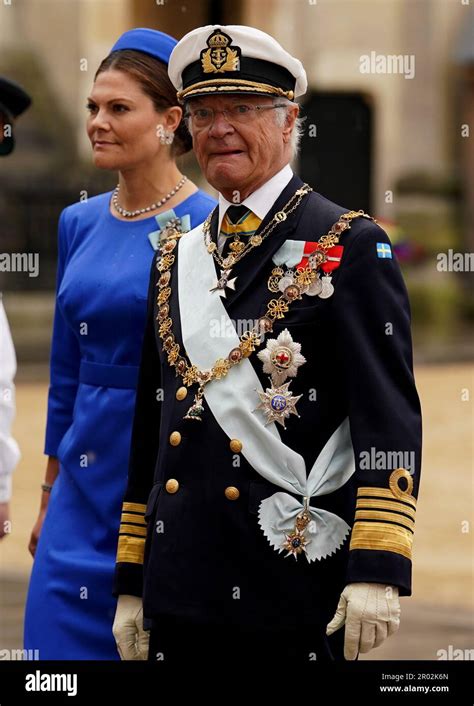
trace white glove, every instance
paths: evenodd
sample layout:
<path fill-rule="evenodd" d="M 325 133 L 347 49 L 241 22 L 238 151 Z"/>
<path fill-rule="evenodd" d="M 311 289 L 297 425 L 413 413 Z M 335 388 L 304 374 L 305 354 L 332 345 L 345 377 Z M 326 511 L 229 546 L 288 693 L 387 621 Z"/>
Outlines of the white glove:
<path fill-rule="evenodd" d="M 397 632 L 400 621 L 400 606 L 397 587 L 374 583 L 351 583 L 346 586 L 341 595 L 334 617 L 327 626 L 326 634 L 330 635 L 340 628 L 345 624 L 344 656 L 346 660 L 356 660 L 358 653 L 368 652 L 373 648 L 380 646 L 387 637 Z"/>
<path fill-rule="evenodd" d="M 136 596 L 130 595 L 119 595 L 116 612 L 112 630 L 117 644 L 118 651 L 122 660 L 147 660 L 148 656 L 149 640 L 149 632 L 143 629 L 143 610 L 142 599 Z"/>

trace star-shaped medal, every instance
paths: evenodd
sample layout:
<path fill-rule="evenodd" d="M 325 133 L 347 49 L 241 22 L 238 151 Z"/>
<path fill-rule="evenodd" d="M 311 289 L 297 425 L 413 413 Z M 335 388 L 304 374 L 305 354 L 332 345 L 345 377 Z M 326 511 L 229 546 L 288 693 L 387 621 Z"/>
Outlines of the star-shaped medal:
<path fill-rule="evenodd" d="M 306 545 L 310 543 L 310 540 L 307 539 L 302 532 L 297 530 L 293 532 L 285 535 L 285 541 L 282 547 L 284 549 L 287 551 L 285 558 L 292 556 L 297 560 L 299 554 L 307 552 Z"/>
<path fill-rule="evenodd" d="M 221 270 L 221 274 L 220 278 L 216 281 L 215 285 L 209 290 L 210 292 L 217 291 L 221 297 L 226 298 L 225 287 L 235 291 L 235 284 L 237 277 L 229 278 L 232 270 Z"/>
<path fill-rule="evenodd" d="M 285 541 L 281 548 L 287 550 L 286 558 L 293 555 L 296 561 L 299 554 L 307 552 L 306 545 L 310 544 L 312 540 L 308 540 L 305 535 L 305 531 L 310 521 L 310 514 L 306 505 L 304 509 L 296 518 L 295 526 L 293 531 L 285 534 Z"/>
<path fill-rule="evenodd" d="M 274 386 L 267 388 L 265 392 L 256 390 L 260 398 L 260 403 L 253 411 L 262 409 L 267 419 L 265 426 L 275 421 L 282 425 L 285 430 L 285 420 L 292 414 L 299 416 L 296 410 L 295 405 L 302 396 L 300 395 L 294 397 L 289 389 L 290 381 L 279 386 Z"/>
<path fill-rule="evenodd" d="M 268 339 L 266 348 L 257 354 L 258 358 L 264 363 L 263 370 L 266 373 L 271 375 L 272 381 L 276 384 L 281 384 L 289 377 L 295 377 L 300 366 L 306 362 L 305 358 L 301 353 L 301 344 L 294 342 L 287 328 L 283 330 L 276 339 Z"/>

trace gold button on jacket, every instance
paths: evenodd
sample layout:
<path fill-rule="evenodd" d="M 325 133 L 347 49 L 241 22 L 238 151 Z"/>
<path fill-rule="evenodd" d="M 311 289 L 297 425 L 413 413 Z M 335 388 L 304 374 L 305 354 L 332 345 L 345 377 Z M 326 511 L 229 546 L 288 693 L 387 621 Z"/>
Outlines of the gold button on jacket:
<path fill-rule="evenodd" d="M 181 440 L 181 436 L 180 432 L 176 431 L 175 431 L 173 432 L 172 432 L 169 438 L 170 443 L 172 446 L 176 446 L 180 444 Z"/>
<path fill-rule="evenodd" d="M 179 482 L 175 479 L 169 479 L 166 483 L 165 487 L 168 493 L 173 494 L 177 492 L 179 488 Z"/>
<path fill-rule="evenodd" d="M 232 439 L 230 442 L 230 447 L 231 451 L 235 453 L 239 453 L 242 449 L 242 442 L 238 439 Z"/>
<path fill-rule="evenodd" d="M 237 487 L 230 486 L 225 489 L 225 495 L 227 499 L 232 500 L 236 500 L 240 497 L 240 493 Z"/>

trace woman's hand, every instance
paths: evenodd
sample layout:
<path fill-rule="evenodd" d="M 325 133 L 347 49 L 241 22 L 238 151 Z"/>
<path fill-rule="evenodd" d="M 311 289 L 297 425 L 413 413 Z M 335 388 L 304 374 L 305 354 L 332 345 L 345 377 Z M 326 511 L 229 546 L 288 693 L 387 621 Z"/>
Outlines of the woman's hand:
<path fill-rule="evenodd" d="M 51 492 L 43 490 L 41 497 L 39 514 L 31 533 L 28 548 L 30 554 L 34 557 L 48 506 Z M 48 459 L 45 477 L 45 483 L 51 486 L 53 485 L 59 472 L 59 462 L 57 458 L 49 455 Z"/>
<path fill-rule="evenodd" d="M 30 554 L 34 557 L 41 532 L 42 527 L 45 515 L 46 515 L 47 505 L 45 507 L 40 509 L 40 511 L 31 533 L 28 548 Z"/>

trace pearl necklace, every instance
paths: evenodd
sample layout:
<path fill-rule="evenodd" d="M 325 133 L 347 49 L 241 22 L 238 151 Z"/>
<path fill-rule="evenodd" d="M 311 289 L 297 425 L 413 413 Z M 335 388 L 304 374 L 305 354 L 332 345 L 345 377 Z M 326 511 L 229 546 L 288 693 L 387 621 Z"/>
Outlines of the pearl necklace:
<path fill-rule="evenodd" d="M 158 202 L 151 204 L 150 206 L 132 211 L 125 209 L 118 204 L 118 197 L 120 186 L 117 185 L 113 193 L 112 200 L 113 206 L 120 215 L 129 218 L 158 209 L 159 208 L 176 194 L 182 187 L 187 180 L 187 176 L 183 176 L 181 179 L 171 192 Z"/>

